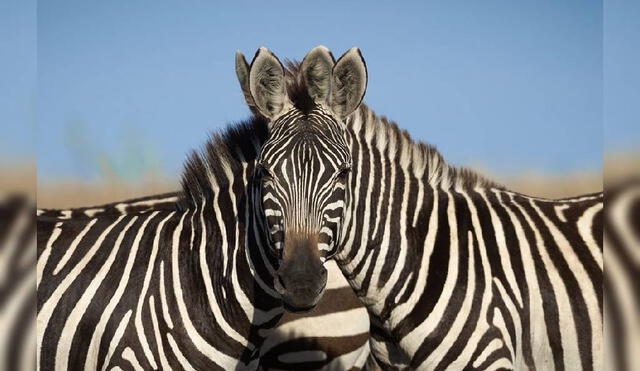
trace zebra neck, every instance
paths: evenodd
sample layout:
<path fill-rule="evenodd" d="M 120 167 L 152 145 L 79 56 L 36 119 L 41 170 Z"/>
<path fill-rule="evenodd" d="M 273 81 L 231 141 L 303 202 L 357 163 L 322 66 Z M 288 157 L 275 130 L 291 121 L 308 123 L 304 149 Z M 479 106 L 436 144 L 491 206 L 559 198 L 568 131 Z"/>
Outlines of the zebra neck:
<path fill-rule="evenodd" d="M 244 318 L 244 322 L 237 323 L 237 328 L 254 330 L 274 325 L 273 318 L 278 319 L 283 310 L 280 296 L 273 288 L 276 260 L 268 254 L 262 222 L 256 212 L 258 199 L 254 199 L 253 175 L 256 161 L 267 134 L 267 125 L 264 119 L 255 117 L 247 121 L 213 136 L 201 151 L 193 152 L 186 164 L 182 177 L 183 193 L 181 206 L 197 216 L 197 225 L 202 225 L 206 232 L 204 246 L 204 258 L 213 260 L 212 272 L 222 283 L 213 286 L 216 291 L 216 298 L 235 317 Z M 202 255 L 192 252 L 190 262 L 201 262 Z"/>
<path fill-rule="evenodd" d="M 399 130 L 395 124 L 377 116 L 364 105 L 351 116 L 347 124 L 348 139 L 351 147 L 353 162 L 340 252 L 336 255 L 336 259 L 347 279 L 371 312 L 385 317 L 389 314 L 385 309 L 391 293 L 400 298 L 410 282 L 415 282 L 420 266 L 410 264 L 425 249 L 426 243 L 435 243 L 426 239 L 428 231 L 436 231 L 440 226 L 429 219 L 438 198 L 444 197 L 454 189 L 459 190 L 478 188 L 489 189 L 493 187 L 492 183 L 469 171 L 449 166 L 434 148 L 423 143 L 413 141 L 406 132 Z M 461 194 L 456 193 L 456 198 L 461 198 Z"/>
<path fill-rule="evenodd" d="M 186 328 L 195 330 L 210 347 L 214 355 L 220 352 L 231 356 L 230 362 L 238 360 L 248 364 L 256 360 L 258 349 L 269 332 L 278 322 L 283 310 L 279 296 L 272 288 L 273 276 L 258 249 L 259 241 L 246 205 L 239 206 L 246 212 L 236 214 L 215 196 L 211 201 L 204 201 L 195 208 L 187 210 L 174 221 L 175 228 L 166 236 L 173 248 L 167 249 L 165 261 L 171 261 L 171 270 L 164 275 L 175 274 L 171 291 L 177 298 L 181 292 L 181 302 L 176 301 L 176 306 L 172 309 L 188 322 Z M 246 215 L 245 220 L 240 220 L 240 215 Z"/>
<path fill-rule="evenodd" d="M 280 295 L 272 289 L 275 272 L 275 261 L 268 253 L 268 249 L 260 217 L 254 210 L 252 196 L 237 195 L 230 195 L 231 205 L 226 204 L 229 200 L 223 200 L 224 196 L 213 196 L 211 201 L 203 200 L 201 205 L 191 212 L 191 221 L 202 234 L 195 233 L 192 237 L 193 242 L 189 244 L 189 249 L 194 249 L 191 253 L 194 260 L 206 259 L 211 267 L 210 274 L 218 281 L 213 283 L 221 287 L 224 298 L 239 296 L 239 303 L 244 307 L 244 311 L 273 312 L 281 311 Z M 268 315 L 262 320 L 257 320 L 258 323 L 269 320 L 273 315 Z M 204 250 L 194 251 L 200 246 Z"/>

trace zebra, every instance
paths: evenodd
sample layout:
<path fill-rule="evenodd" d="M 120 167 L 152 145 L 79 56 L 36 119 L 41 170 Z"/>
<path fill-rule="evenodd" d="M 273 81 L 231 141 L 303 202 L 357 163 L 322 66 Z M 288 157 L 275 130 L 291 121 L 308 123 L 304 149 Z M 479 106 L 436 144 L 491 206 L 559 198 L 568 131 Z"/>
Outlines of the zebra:
<path fill-rule="evenodd" d="M 286 313 L 260 349 L 260 368 L 265 369 L 356 369 L 362 367 L 368 353 L 368 321 L 365 310 L 359 303 L 339 272 L 331 272 L 338 269 L 334 263 L 327 267 L 330 272 L 327 297 L 319 305 L 316 311 L 300 315 Z M 35 274 L 35 222 L 33 202 L 26 197 L 15 195 L 0 196 L 0 260 L 2 276 L 0 280 L 0 325 L 0 369 L 15 370 L 35 370 L 35 340 L 36 336 L 35 313 L 36 285 Z M 181 193 L 175 192 L 97 206 L 65 210 L 38 209 L 36 213 L 41 217 L 66 219 L 91 218 L 111 214 L 123 214 L 156 210 L 174 210 Z"/>
<path fill-rule="evenodd" d="M 36 223 L 35 216 L 35 203 L 29 195 L 23 194 L 4 193 L 0 192 L 0 330 L 0 370 L 35 370 L 35 344 L 36 326 L 35 315 L 36 311 L 35 282 Z"/>
<path fill-rule="evenodd" d="M 640 284 L 637 279 L 640 275 L 640 178 L 634 178 L 606 185 L 605 191 L 604 246 L 604 259 L 605 263 L 604 278 L 604 312 L 605 356 L 607 370 L 635 370 L 640 364 L 640 355 L 638 351 L 640 347 Z"/>
<path fill-rule="evenodd" d="M 336 61 L 327 47 L 319 46 L 310 51 L 300 64 L 288 64 L 286 68 L 271 51 L 262 47 L 255 55 L 246 75 L 245 96 L 250 107 L 268 119 L 269 135 L 258 158 L 260 205 L 272 246 L 280 260 L 275 286 L 288 306 L 298 310 L 312 307 L 322 295 L 324 262 L 333 258 L 370 314 L 371 321 L 371 351 L 383 369 L 554 369 L 595 370 L 603 367 L 603 243 L 602 239 L 603 195 L 598 193 L 557 200 L 530 197 L 511 191 L 467 169 L 449 166 L 435 147 L 412 140 L 409 134 L 362 103 L 368 80 L 366 64 L 358 48 L 350 49 Z"/>
<path fill-rule="evenodd" d="M 369 353 L 368 342 L 368 321 L 365 310 L 355 297 L 334 264 L 330 269 L 334 270 L 328 293 L 334 300 L 321 302 L 317 311 L 303 315 L 285 313 L 276 327 L 264 341 L 259 350 L 259 369 L 359 369 L 363 367 Z M 86 227 L 91 221 L 103 219 L 116 220 L 123 217 L 138 218 L 148 216 L 152 213 L 180 213 L 181 192 L 173 192 L 103 205 L 64 210 L 39 209 L 37 213 L 41 227 L 55 221 L 56 226 L 48 236 L 39 236 L 42 241 L 47 240 L 47 246 L 40 243 L 38 247 L 49 246 L 53 249 L 53 243 L 59 244 L 57 248 L 63 252 L 80 235 L 72 232 L 66 240 L 60 239 L 66 228 L 72 228 L 72 222 Z M 160 292 L 154 301 L 150 301 L 150 305 L 162 306 L 162 314 L 151 315 L 153 331 L 159 331 L 162 325 L 159 318 L 163 318 L 169 326 L 171 315 L 168 309 L 167 288 L 162 282 L 170 282 L 161 278 Z M 169 357 L 155 354 L 155 349 L 152 354 L 162 361 L 160 365 L 163 369 L 168 367 L 189 369 L 189 364 L 183 361 L 192 357 L 184 350 L 184 358 L 175 352 L 179 364 L 173 365 Z M 136 356 L 135 347 L 128 351 L 124 348 L 123 354 L 134 367 L 156 367 L 152 364 L 146 365 Z M 165 353 L 181 342 L 169 335 L 158 342 L 158 353 L 164 350 L 159 343 L 164 343 Z M 79 328 L 71 330 L 73 339 L 73 331 L 79 343 L 83 341 L 82 336 L 92 334 Z M 56 368 L 80 368 L 82 363 L 67 361 L 66 367 L 56 364 Z M 93 369 L 97 366 L 87 358 L 84 362 L 85 369 Z M 53 368 L 50 364 L 41 364 L 41 369 Z M 332 321 L 335 325 L 327 327 L 323 322 Z M 109 364 L 105 360 L 100 369 L 105 369 Z M 82 299 L 78 299 L 75 305 L 82 305 Z M 97 230 L 92 232 L 95 236 L 101 232 Z M 39 277 L 39 289 L 43 287 Z M 39 326 L 39 332 L 45 330 Z M 89 304 L 85 299 L 85 307 Z M 111 356 L 107 352 L 106 359 Z M 323 323 L 321 328 L 317 323 Z M 76 317 L 79 324 L 81 319 Z M 39 268 L 43 268 L 41 261 Z"/>
<path fill-rule="evenodd" d="M 369 353 L 368 344 L 368 327 L 369 323 L 366 312 L 338 270 L 337 265 L 333 264 L 327 267 L 332 271 L 328 288 L 328 296 L 332 299 L 321 302 L 315 311 L 304 314 L 285 313 L 275 328 L 260 347 L 260 369 L 279 369 L 283 370 L 312 369 L 362 369 Z M 99 217 L 130 215 L 162 211 L 175 212 L 179 210 L 180 192 L 173 192 L 103 205 L 64 210 L 44 209 L 37 210 L 38 217 L 44 219 L 67 220 L 89 220 Z M 9 369 L 18 369 L 16 366 Z"/>

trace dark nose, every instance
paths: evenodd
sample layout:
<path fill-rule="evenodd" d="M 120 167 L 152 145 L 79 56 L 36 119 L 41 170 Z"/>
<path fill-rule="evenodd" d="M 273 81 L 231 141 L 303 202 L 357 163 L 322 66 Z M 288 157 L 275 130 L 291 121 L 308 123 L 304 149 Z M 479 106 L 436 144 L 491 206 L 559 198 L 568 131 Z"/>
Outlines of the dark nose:
<path fill-rule="evenodd" d="M 303 264 L 295 265 L 285 265 L 279 270 L 275 286 L 276 290 L 281 294 L 286 309 L 293 312 L 298 312 L 312 309 L 318 302 L 322 296 L 327 280 L 327 271 L 318 260 L 318 264 L 311 266 Z"/>

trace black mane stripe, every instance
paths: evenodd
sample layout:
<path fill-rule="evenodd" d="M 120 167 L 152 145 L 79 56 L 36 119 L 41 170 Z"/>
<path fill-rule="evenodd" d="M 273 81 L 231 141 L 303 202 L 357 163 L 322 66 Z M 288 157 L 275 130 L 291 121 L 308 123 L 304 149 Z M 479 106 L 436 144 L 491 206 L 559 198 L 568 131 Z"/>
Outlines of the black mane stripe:
<path fill-rule="evenodd" d="M 242 167 L 243 163 L 251 162 L 257 158 L 259 151 L 267 136 L 267 124 L 265 119 L 257 115 L 248 120 L 232 126 L 221 132 L 213 134 L 200 151 L 193 151 L 186 161 L 181 181 L 184 196 L 183 205 L 188 207 L 197 205 L 203 198 L 207 199 L 212 196 L 210 176 L 225 183 L 229 181 L 225 168 L 231 169 L 234 176 L 241 176 Z M 222 186 L 228 185 L 223 183 Z"/>

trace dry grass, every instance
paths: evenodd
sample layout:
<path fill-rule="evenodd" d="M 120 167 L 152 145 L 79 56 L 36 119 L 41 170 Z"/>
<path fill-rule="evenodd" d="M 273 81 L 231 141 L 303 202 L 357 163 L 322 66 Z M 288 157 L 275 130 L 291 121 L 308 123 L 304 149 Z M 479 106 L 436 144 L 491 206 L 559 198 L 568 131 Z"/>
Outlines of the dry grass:
<path fill-rule="evenodd" d="M 38 207 L 51 208 L 67 208 L 93 205 L 162 193 L 174 191 L 179 189 L 178 181 L 151 179 L 135 183 L 129 183 L 116 180 L 111 180 L 101 183 L 97 183 L 68 179 L 68 180 L 44 183 L 38 183 L 37 196 Z M 602 176 L 598 173 L 581 173 L 564 176 L 557 175 L 551 176 L 542 174 L 530 173 L 529 174 L 491 177 L 509 189 L 532 196 L 552 198 L 558 198 L 600 191 L 602 190 Z"/>
<path fill-rule="evenodd" d="M 58 180 L 54 182 L 39 183 L 37 189 L 37 199 L 39 207 L 53 208 L 64 208 L 86 206 L 173 191 L 180 189 L 177 179 L 154 177 L 136 183 L 126 182 L 115 179 L 108 180 L 100 183 L 93 183 L 74 179 Z M 538 197 L 559 198 L 600 191 L 603 189 L 603 174 L 596 172 L 575 173 L 560 175 L 553 175 L 529 172 L 515 175 L 488 175 L 511 190 Z M 605 165 L 604 178 L 609 181 L 640 174 L 640 153 L 619 153 L 605 156 Z M 35 188 L 32 183 L 30 187 L 28 179 L 35 179 L 29 171 L 21 171 L 25 175 L 20 179 L 16 178 L 14 187 L 26 184 L 27 193 Z"/>
<path fill-rule="evenodd" d="M 609 184 L 633 177 L 640 177 L 640 153 L 636 152 L 622 152 L 620 153 L 609 153 L 605 155 L 604 160 L 605 165 L 604 170 L 604 175 L 605 183 Z"/>
<path fill-rule="evenodd" d="M 115 180 L 102 183 L 96 183 L 74 180 L 67 180 L 42 184 L 38 184 L 37 200 L 38 207 L 51 208 L 68 208 L 93 205 L 162 193 L 175 191 L 180 188 L 177 181 L 172 182 L 168 180 L 147 180 L 137 183 L 127 183 Z M 600 191 L 602 190 L 602 178 L 600 174 L 574 174 L 567 176 L 548 176 L 531 173 L 518 176 L 498 176 L 492 177 L 509 189 L 532 196 L 551 198 L 558 198 Z"/>
<path fill-rule="evenodd" d="M 28 195 L 30 195 L 35 198 L 36 186 L 36 167 L 34 161 L 25 161 L 20 163 L 8 164 L 0 164 L 0 193 L 18 193 Z"/>
<path fill-rule="evenodd" d="M 43 208 L 67 208 L 96 205 L 117 201 L 163 193 L 175 191 L 180 189 L 179 182 L 161 178 L 151 178 L 136 182 L 126 182 L 116 179 L 110 179 L 101 183 L 97 183 L 71 179 L 59 180 L 52 182 L 42 183 L 38 183 L 37 194 L 37 199 L 38 207 Z"/>
<path fill-rule="evenodd" d="M 103 183 L 94 183 L 68 179 L 59 181 L 38 184 L 38 191 L 37 195 L 38 207 L 51 208 L 66 208 L 95 205 L 99 204 L 162 193 L 175 191 L 180 188 L 178 181 L 162 180 L 146 180 L 136 183 L 127 183 L 113 179 Z M 600 191 L 602 190 L 602 176 L 598 173 L 583 173 L 564 176 L 557 175 L 551 176 L 533 173 L 520 175 L 495 176 L 491 177 L 512 190 L 532 196 L 552 198 L 559 198 Z"/>
<path fill-rule="evenodd" d="M 574 173 L 563 175 L 550 175 L 532 172 L 518 175 L 499 175 L 491 177 L 508 189 L 521 193 L 532 196 L 547 198 L 561 198 L 602 191 L 603 185 L 602 174 L 595 172 L 586 172 Z"/>

